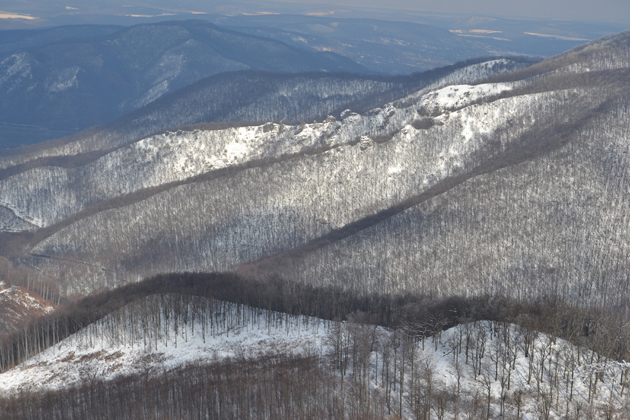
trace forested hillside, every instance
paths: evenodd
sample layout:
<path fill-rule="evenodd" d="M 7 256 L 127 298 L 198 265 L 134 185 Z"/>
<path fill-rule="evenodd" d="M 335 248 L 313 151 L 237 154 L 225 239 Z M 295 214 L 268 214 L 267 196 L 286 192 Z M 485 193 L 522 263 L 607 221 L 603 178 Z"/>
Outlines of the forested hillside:
<path fill-rule="evenodd" d="M 625 151 L 628 35 L 622 33 L 516 72 L 495 75 L 476 85 L 456 84 L 466 76 L 467 66 L 419 91 L 369 111 L 346 111 L 316 123 L 276 123 L 208 130 L 202 126 L 150 136 L 75 165 L 26 167 L 0 181 L 4 208 L 5 252 L 20 263 L 58 280 L 62 296 L 121 285 L 153 273 L 168 271 L 236 271 L 254 277 L 279 276 L 310 284 L 336 284 L 358 293 L 427 293 L 435 296 L 499 293 L 526 300 L 551 293 L 573 301 L 599 305 L 624 305 L 628 298 L 625 271 L 626 236 Z"/>
<path fill-rule="evenodd" d="M 509 77 L 514 80 L 524 76 L 531 77 L 542 69 L 553 75 L 528 84 L 533 94 L 524 95 L 535 105 L 528 112 L 529 122 L 519 124 L 512 111 L 509 116 L 509 128 L 498 131 L 495 140 L 511 138 L 520 126 L 524 129 L 518 148 L 507 147 L 495 162 L 477 166 L 471 175 L 452 179 L 433 197 L 421 197 L 418 205 L 402 208 L 402 212 L 382 223 L 371 223 L 368 228 L 354 236 L 338 235 L 339 241 L 315 241 L 313 245 L 272 258 L 269 270 L 291 278 L 318 279 L 335 284 L 352 284 L 354 288 L 415 291 L 437 295 L 478 293 L 507 294 L 521 298 L 530 298 L 548 293 L 587 304 L 625 306 L 628 298 L 627 266 L 625 256 L 627 252 L 627 170 L 628 92 L 627 55 L 628 33 L 577 49 Z M 550 86 L 557 94 L 566 95 L 555 109 L 549 92 Z M 580 100 L 580 92 L 590 92 Z M 494 102 L 495 107 L 508 98 Z M 536 106 L 536 97 L 543 100 Z M 393 242 L 397 251 L 391 253 Z"/>
<path fill-rule="evenodd" d="M 188 78 L 184 61 L 172 64 L 173 48 L 189 49 L 196 60 L 207 47 L 227 59 L 253 68 L 279 70 L 299 54 L 303 71 L 327 61 L 333 67 L 345 62 L 333 55 L 314 56 L 280 43 L 225 30 L 200 21 L 107 29 L 82 43 L 60 30 L 48 30 L 53 43 L 28 35 L 0 41 L 7 54 L 40 54 L 41 61 L 13 72 L 15 87 L 51 64 L 42 50 L 80 45 L 91 47 L 74 58 L 91 61 L 90 48 L 111 53 L 131 67 L 164 71 L 169 86 L 200 81 L 141 106 L 142 83 L 122 88 L 135 98 L 118 103 L 137 110 L 121 118 L 68 137 L 6 152 L 0 158 L 0 419 L 200 418 L 319 419 L 630 419 L 630 326 L 630 262 L 630 31 L 601 39 L 543 61 L 511 58 L 479 59 L 404 77 L 314 72 L 301 73 L 242 71 Z M 148 43 L 145 31 L 158 34 L 163 43 Z M 146 56 L 133 54 L 130 45 L 150 49 Z M 112 80 L 120 75 L 97 64 Z"/>

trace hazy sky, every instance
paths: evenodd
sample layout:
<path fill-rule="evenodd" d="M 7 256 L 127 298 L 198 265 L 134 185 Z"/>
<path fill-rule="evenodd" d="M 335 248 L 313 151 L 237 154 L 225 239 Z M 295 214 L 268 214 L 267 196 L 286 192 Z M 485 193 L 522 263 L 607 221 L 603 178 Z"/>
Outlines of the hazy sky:
<path fill-rule="evenodd" d="M 630 24 L 630 0 L 486 0 L 348 0 L 341 0 L 337 2 L 312 0 L 275 0 L 289 3 L 332 4 L 354 6 L 368 6 L 372 7 L 405 9 L 474 14 L 482 14 L 509 17 L 546 18 L 591 21 L 605 21 Z"/>

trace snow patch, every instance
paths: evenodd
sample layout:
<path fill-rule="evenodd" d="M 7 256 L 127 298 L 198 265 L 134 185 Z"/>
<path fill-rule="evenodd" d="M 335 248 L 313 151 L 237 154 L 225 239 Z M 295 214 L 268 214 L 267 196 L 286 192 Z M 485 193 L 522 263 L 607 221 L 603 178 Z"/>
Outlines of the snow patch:
<path fill-rule="evenodd" d="M 71 67 L 60 71 L 55 75 L 50 77 L 46 85 L 46 87 L 49 93 L 58 93 L 74 87 L 78 87 L 78 83 L 77 76 L 80 70 L 80 67 Z"/>
<path fill-rule="evenodd" d="M 20 83 L 22 79 L 32 79 L 31 66 L 28 59 L 29 55 L 24 52 L 14 54 L 0 62 L 0 86 L 14 77 L 15 79 L 14 86 Z M 7 90 L 12 91 L 12 87 Z"/>
<path fill-rule="evenodd" d="M 388 170 L 388 174 L 396 174 L 401 172 L 402 170 L 401 166 L 400 165 L 393 167 L 389 167 Z"/>
<path fill-rule="evenodd" d="M 454 85 L 445 87 L 431 92 L 425 95 L 421 101 L 421 105 L 427 109 L 431 110 L 438 109 L 447 109 L 452 110 L 462 108 L 469 105 L 474 102 L 490 96 L 498 95 L 513 88 L 511 84 L 505 83 L 491 83 L 493 84 L 469 85 Z"/>
<path fill-rule="evenodd" d="M 169 80 L 164 80 L 154 86 L 138 99 L 134 101 L 132 105 L 133 109 L 139 108 L 154 101 L 169 91 Z M 126 107 L 123 103 L 120 108 L 122 109 Z"/>

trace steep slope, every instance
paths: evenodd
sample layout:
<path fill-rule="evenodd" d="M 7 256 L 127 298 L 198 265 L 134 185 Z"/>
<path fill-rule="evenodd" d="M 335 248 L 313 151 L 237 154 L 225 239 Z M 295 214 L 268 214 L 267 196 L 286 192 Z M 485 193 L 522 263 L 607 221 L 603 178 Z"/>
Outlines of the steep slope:
<path fill-rule="evenodd" d="M 353 289 L 366 291 L 381 287 L 385 290 L 420 291 L 438 296 L 452 293 L 463 295 L 482 293 L 511 295 L 522 299 L 551 293 L 586 304 L 624 306 L 628 301 L 627 262 L 625 256 L 629 246 L 627 224 L 627 136 L 629 120 L 628 74 L 627 69 L 628 33 L 582 47 L 520 73 L 531 77 L 537 66 L 561 75 L 533 82 L 531 86 L 558 85 L 567 95 L 567 108 L 561 115 L 545 101 L 545 113 L 552 113 L 556 123 L 546 125 L 543 116 L 532 115 L 535 129 L 527 134 L 532 150 L 504 156 L 499 166 L 481 170 L 468 179 L 455 179 L 448 188 L 380 224 L 375 224 L 354 236 L 338 235 L 337 242 L 319 241 L 259 263 L 266 275 L 273 273 L 304 281 L 351 285 Z M 583 87 L 590 80 L 594 88 L 585 102 L 576 101 L 575 80 Z M 580 112 L 589 107 L 595 111 L 577 123 L 557 124 L 563 120 L 569 123 Z M 602 70 L 600 76 L 592 75 L 598 69 Z M 511 130 L 499 135 L 511 136 Z M 517 123 L 510 114 L 511 125 Z"/>
<path fill-rule="evenodd" d="M 341 56 L 331 53 L 315 53 L 303 51 L 274 40 L 231 31 L 203 21 L 184 21 L 135 26 L 121 29 L 111 34 L 99 27 L 94 27 L 94 35 L 75 38 L 50 35 L 61 40 L 40 46 L 34 41 L 30 43 L 34 48 L 14 51 L 0 58 L 0 112 L 3 124 L 24 128 L 24 136 L 15 138 L 15 130 L 4 133 L 12 137 L 1 138 L 3 148 L 28 143 L 28 129 L 48 129 L 70 133 L 108 121 L 153 101 L 163 95 L 181 88 L 201 79 L 222 72 L 249 69 L 296 72 L 311 71 L 344 71 L 363 72 L 362 67 Z M 89 33 L 89 28 L 82 27 L 75 30 L 79 36 L 81 28 Z"/>
<path fill-rule="evenodd" d="M 625 139 L 628 117 L 627 100 L 616 106 L 610 118 L 596 120 L 585 127 L 561 149 L 544 156 L 473 178 L 386 221 L 333 244 L 319 242 L 304 250 L 304 256 L 294 252 L 263 263 L 266 273 L 280 273 L 284 276 L 310 282 L 341 284 L 363 291 L 378 289 L 428 293 L 439 296 L 453 293 L 463 295 L 482 293 L 511 295 L 520 298 L 532 298 L 550 292 L 582 303 L 623 306 L 628 300 L 627 263 L 628 242 L 627 219 L 627 143 Z"/>
<path fill-rule="evenodd" d="M 488 139 L 480 138 L 463 145 L 452 133 L 461 131 L 461 123 L 467 124 L 472 133 L 486 132 L 500 121 L 487 121 L 488 127 L 477 126 L 475 113 L 462 113 L 454 118 L 423 121 L 415 101 L 407 101 L 411 104 L 390 105 L 362 116 L 349 114 L 341 121 L 330 119 L 322 123 L 295 126 L 269 125 L 242 131 L 254 134 L 250 138 L 223 134 L 225 141 L 210 143 L 230 162 L 226 170 L 211 171 L 201 176 L 150 190 L 142 190 L 111 203 L 114 207 L 99 205 L 37 232 L 29 247 L 31 263 L 48 265 L 57 258 L 88 261 L 98 267 L 104 258 L 124 256 L 123 266 L 140 264 L 141 268 L 160 271 L 177 269 L 234 270 L 235 265 L 298 246 L 362 218 L 388 209 L 411 197 L 430 189 L 446 177 L 467 172 L 476 160 L 490 160 Z M 202 172 L 212 164 L 225 167 L 221 161 L 204 163 L 208 155 L 195 153 L 182 162 L 176 171 L 167 172 L 168 176 L 186 176 L 186 169 Z M 471 88 L 470 97 L 503 90 L 503 86 L 489 86 L 488 90 Z M 168 136 L 160 136 L 134 145 L 143 149 L 158 141 L 168 140 Z M 97 235 L 98 242 L 83 235 L 86 229 Z M 154 225 L 146 225 L 156 216 L 167 218 Z M 275 144 L 263 141 L 265 127 Z M 179 143 L 185 138 L 181 133 L 170 140 Z M 201 139 L 203 134 L 191 132 L 190 139 Z M 208 259 L 198 260 L 199 255 L 218 256 Z M 78 287 L 79 283 L 74 279 L 68 287 Z M 123 186 L 112 177 L 112 186 Z M 65 258 L 57 253 L 61 245 Z M 434 125 L 429 131 L 424 124 Z M 168 215 L 159 209 L 169 209 Z M 240 161 L 249 163 L 234 166 Z M 198 140 L 193 144 L 202 147 Z"/>
<path fill-rule="evenodd" d="M 349 112 L 309 124 L 271 123 L 239 128 L 172 132 L 148 137 L 127 145 L 77 168 L 39 167 L 2 180 L 3 204 L 16 215 L 4 224 L 5 231 L 15 230 L 15 217 L 38 227 L 15 233 L 6 248 L 23 263 L 58 279 L 66 294 L 78 294 L 131 282 L 155 272 L 216 271 L 236 270 L 255 277 L 279 276 L 308 284 L 334 284 L 358 293 L 423 293 L 435 296 L 497 294 L 528 299 L 552 294 L 587 305 L 624 305 L 628 298 L 626 255 L 630 244 L 625 222 L 628 218 L 626 163 L 630 71 L 627 67 L 628 33 L 620 34 L 509 75 L 499 75 L 474 86 L 451 80 L 452 85 L 426 88 L 361 114 Z M 608 57 L 598 69 L 590 66 Z"/>

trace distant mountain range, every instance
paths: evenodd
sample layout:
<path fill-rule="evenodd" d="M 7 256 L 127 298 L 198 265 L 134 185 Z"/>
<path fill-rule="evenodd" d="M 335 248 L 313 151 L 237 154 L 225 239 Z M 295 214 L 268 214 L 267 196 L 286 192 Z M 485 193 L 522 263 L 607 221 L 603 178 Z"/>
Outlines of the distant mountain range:
<path fill-rule="evenodd" d="M 7 147 L 63 136 L 113 119 L 153 101 L 163 95 L 217 73 L 247 69 L 292 72 L 316 71 L 365 73 L 365 68 L 340 55 L 329 52 L 308 52 L 271 39 L 232 31 L 204 21 L 181 21 L 136 26 L 128 28 L 81 26 L 32 31 L 8 31 L 0 35 L 0 142 Z"/>
<path fill-rule="evenodd" d="M 584 42 L 585 38 L 562 36 L 568 32 L 546 26 L 542 23 L 538 24 L 492 19 L 476 18 L 445 21 L 424 16 L 429 24 L 373 19 L 346 19 L 298 15 L 266 15 L 250 16 L 238 15 L 209 17 L 212 22 L 235 30 L 279 40 L 293 46 L 311 51 L 333 51 L 352 59 L 371 71 L 388 74 L 404 74 L 436 68 L 474 57 L 500 55 L 550 56 L 561 53 Z"/>

